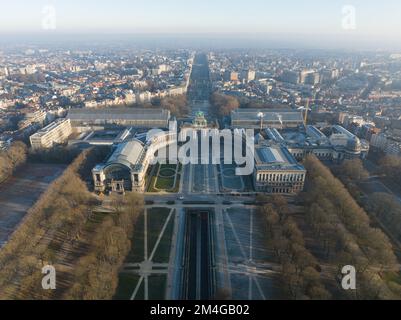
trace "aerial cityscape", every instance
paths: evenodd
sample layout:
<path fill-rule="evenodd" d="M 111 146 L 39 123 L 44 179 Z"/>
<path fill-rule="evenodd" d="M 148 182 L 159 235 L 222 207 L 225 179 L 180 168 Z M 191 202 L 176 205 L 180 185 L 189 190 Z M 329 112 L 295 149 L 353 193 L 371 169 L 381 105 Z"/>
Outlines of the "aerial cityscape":
<path fill-rule="evenodd" d="M 171 18 L 162 18 L 155 4 L 139 4 L 137 25 L 122 22 L 131 3 L 121 1 L 121 11 L 101 3 L 86 23 L 81 17 L 88 4 L 45 3 L 27 4 L 18 23 L 5 15 L 0 25 L 0 300 L 152 300 L 156 301 L 213 300 L 249 301 L 260 300 L 401 300 L 401 40 L 394 10 L 401 11 L 399 2 L 388 0 L 388 9 L 377 8 L 377 17 L 390 17 L 373 32 L 368 17 L 376 7 L 372 1 L 336 1 L 322 9 L 321 33 L 309 33 L 314 24 L 309 22 L 299 28 L 278 18 L 257 24 L 247 6 L 221 1 L 207 23 L 192 13 L 184 18 L 183 2 L 157 3 Z M 230 20 L 243 9 L 244 16 L 228 32 Z M 198 8 L 199 16 L 213 9 L 209 0 Z M 257 30 L 273 26 L 280 32 L 263 35 Z M 74 25 L 69 19 L 74 6 L 80 8 Z M 285 9 L 274 4 L 268 17 Z M 6 8 L 12 17 L 18 9 L 9 3 Z M 110 21 L 95 22 L 110 10 Z M 262 1 L 250 0 L 248 6 L 263 7 Z M 331 21 L 333 7 L 338 11 L 338 21 Z M 145 19 L 154 9 L 154 24 Z M 198 10 L 190 0 L 186 10 Z M 228 17 L 216 19 L 226 9 Z M 176 31 L 186 24 L 188 29 L 182 33 Z"/>

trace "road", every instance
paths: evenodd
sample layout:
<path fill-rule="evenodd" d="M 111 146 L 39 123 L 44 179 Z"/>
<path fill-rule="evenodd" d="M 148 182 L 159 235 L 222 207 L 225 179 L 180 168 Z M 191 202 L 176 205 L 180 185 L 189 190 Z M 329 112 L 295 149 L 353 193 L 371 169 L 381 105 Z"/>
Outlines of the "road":
<path fill-rule="evenodd" d="M 210 72 L 209 68 L 207 55 L 203 53 L 199 53 L 195 55 L 188 91 L 188 96 L 189 100 L 196 103 L 200 105 L 204 104 L 205 101 L 208 101 L 211 93 L 212 87 L 210 79 Z M 192 107 L 192 111 L 197 112 L 196 108 Z M 204 111 L 206 112 L 209 110 L 205 109 Z"/>
<path fill-rule="evenodd" d="M 50 184 L 62 174 L 66 166 L 64 165 L 34 164 L 28 163 L 17 171 L 13 177 L 0 184 L 0 248 L 5 244 L 11 235 L 18 227 L 23 220 L 29 210 L 39 198 L 48 188 Z"/>
<path fill-rule="evenodd" d="M 216 202 L 221 202 L 221 199 L 210 195 L 214 195 L 218 192 L 217 175 L 217 167 L 209 164 L 202 164 L 202 155 L 198 154 L 198 164 L 191 164 L 184 166 L 179 198 L 180 197 L 185 198 L 182 202 L 185 214 L 181 216 L 182 221 L 178 223 L 185 226 L 184 248 L 185 252 L 182 262 L 182 266 L 177 265 L 178 261 L 176 263 L 176 268 L 183 268 L 182 286 L 182 293 L 180 298 L 204 300 L 213 298 L 213 294 L 215 290 L 213 278 L 215 278 L 211 264 L 214 259 L 214 247 L 212 241 L 214 233 L 212 221 L 213 209 L 212 209 Z M 211 92 L 211 85 L 208 61 L 206 54 L 196 54 L 190 80 L 190 84 L 188 92 L 188 98 L 191 103 L 191 107 L 192 115 L 199 111 L 203 112 L 208 120 L 210 104 L 209 106 L 209 99 Z M 201 142 L 201 132 L 198 131 L 199 151 Z M 211 164 L 210 157 L 206 161 Z"/>
<path fill-rule="evenodd" d="M 218 165 L 211 164 L 211 155 L 209 155 L 209 164 L 201 164 L 204 154 L 198 156 L 199 164 L 189 164 L 183 166 L 178 193 L 145 193 L 146 209 L 161 207 L 167 208 L 176 212 L 175 224 L 172 233 L 172 244 L 170 250 L 170 259 L 167 274 L 167 281 L 166 298 L 171 300 L 188 299 L 208 300 L 213 298 L 218 289 L 222 289 L 230 295 L 235 291 L 234 298 L 243 297 L 239 294 L 246 293 L 246 298 L 255 298 L 266 299 L 270 293 L 266 291 L 272 281 L 273 266 L 265 262 L 265 255 L 261 253 L 265 246 L 262 238 L 263 232 L 257 235 L 255 231 L 259 225 L 254 224 L 253 212 L 255 212 L 254 195 L 239 192 L 234 195 L 224 191 L 220 185 Z M 198 111 L 203 111 L 209 121 L 209 99 L 211 91 L 211 85 L 206 54 L 197 54 L 192 69 L 188 99 L 191 103 L 192 114 Z"/>
<path fill-rule="evenodd" d="M 211 235 L 211 224 L 210 220 L 211 216 L 209 211 L 205 210 L 195 210 L 188 213 L 187 217 L 186 240 L 186 244 L 184 260 L 184 284 L 181 299 L 196 300 L 207 300 L 213 298 L 213 278 L 212 274 L 213 268 L 212 262 L 213 260 L 212 256 Z"/>

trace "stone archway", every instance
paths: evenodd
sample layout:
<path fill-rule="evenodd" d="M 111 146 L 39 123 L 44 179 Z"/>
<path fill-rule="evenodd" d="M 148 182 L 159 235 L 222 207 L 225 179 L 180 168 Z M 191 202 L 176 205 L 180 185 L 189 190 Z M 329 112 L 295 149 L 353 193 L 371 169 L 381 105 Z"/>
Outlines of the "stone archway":
<path fill-rule="evenodd" d="M 123 192 L 132 190 L 131 170 L 127 167 L 121 164 L 113 164 L 104 169 L 106 179 L 105 181 L 111 191 L 116 192 Z"/>

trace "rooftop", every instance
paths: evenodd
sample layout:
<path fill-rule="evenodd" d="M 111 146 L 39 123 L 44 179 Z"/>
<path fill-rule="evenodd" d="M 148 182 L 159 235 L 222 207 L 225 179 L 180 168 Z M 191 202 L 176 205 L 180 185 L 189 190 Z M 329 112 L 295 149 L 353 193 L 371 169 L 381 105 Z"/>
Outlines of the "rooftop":
<path fill-rule="evenodd" d="M 291 154 L 286 147 L 280 146 L 273 146 L 271 147 L 260 147 L 255 150 L 255 159 L 256 165 L 258 170 L 304 170 L 303 166 L 297 163 L 295 159 Z"/>
<path fill-rule="evenodd" d="M 342 134 L 346 135 L 347 137 L 353 139 L 351 138 L 355 138 L 355 135 L 344 128 L 342 126 L 338 125 L 334 125 L 333 128 L 333 130 L 335 133 Z"/>
<path fill-rule="evenodd" d="M 303 123 L 304 121 L 303 117 L 301 112 L 290 109 L 279 109 L 275 110 L 271 109 L 238 109 L 231 112 L 231 118 L 233 121 L 240 120 L 244 121 L 248 120 L 253 121 L 260 121 L 261 117 L 263 118 L 263 121 L 272 122 L 296 122 Z"/>
<path fill-rule="evenodd" d="M 135 119 L 139 120 L 143 119 L 148 120 L 168 120 L 170 117 L 170 112 L 164 109 L 142 108 L 109 108 L 99 109 L 84 108 L 80 109 L 71 109 L 68 113 L 67 118 L 71 119 L 72 121 L 77 120 L 88 120 L 107 119 L 111 120 L 118 119 Z"/>
<path fill-rule="evenodd" d="M 144 146 L 140 141 L 136 140 L 132 140 L 127 142 L 126 142 L 119 145 L 108 160 L 106 165 L 121 164 L 129 168 L 131 168 L 138 164 L 144 150 Z"/>
<path fill-rule="evenodd" d="M 47 134 L 58 127 L 61 124 L 69 120 L 64 118 L 63 118 L 61 119 L 56 119 L 56 120 L 45 127 L 41 129 L 32 136 L 34 136 L 38 137 L 43 136 Z"/>
<path fill-rule="evenodd" d="M 326 135 L 324 135 L 324 133 L 314 126 L 310 125 L 307 126 L 307 131 L 308 135 L 315 139 L 327 139 Z"/>

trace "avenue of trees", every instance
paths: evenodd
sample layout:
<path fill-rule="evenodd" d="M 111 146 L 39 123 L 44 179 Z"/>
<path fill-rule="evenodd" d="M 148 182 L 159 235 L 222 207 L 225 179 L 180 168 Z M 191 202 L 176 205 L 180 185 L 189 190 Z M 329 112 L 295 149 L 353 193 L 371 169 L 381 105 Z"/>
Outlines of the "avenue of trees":
<path fill-rule="evenodd" d="M 292 299 L 330 299 L 331 295 L 326 289 L 321 280 L 320 267 L 316 259 L 305 246 L 304 236 L 293 219 L 288 214 L 288 208 L 285 199 L 280 197 L 273 197 L 271 203 L 264 204 L 258 211 L 264 217 L 266 221 L 269 246 L 274 250 L 275 255 L 281 266 L 281 276 L 284 286 L 285 294 Z"/>
<path fill-rule="evenodd" d="M 345 179 L 343 180 L 358 181 L 363 180 L 368 178 L 369 177 L 369 173 L 368 172 L 364 167 L 361 159 L 354 159 L 350 160 L 345 160 L 338 168 L 338 175 Z"/>
<path fill-rule="evenodd" d="M 160 100 L 160 107 L 164 109 L 168 109 L 171 113 L 174 116 L 179 117 L 183 117 L 188 115 L 190 110 L 188 105 L 188 101 L 187 100 L 186 95 L 178 95 L 176 96 L 166 97 Z"/>
<path fill-rule="evenodd" d="M 400 242 L 401 240 L 401 204 L 398 199 L 394 196 L 386 193 L 376 193 L 369 197 L 368 201 L 367 206 L 370 212 L 376 216 L 391 232 Z"/>
<path fill-rule="evenodd" d="M 213 115 L 220 118 L 221 117 L 229 116 L 231 113 L 231 111 L 238 109 L 240 105 L 238 99 L 232 96 L 221 94 L 216 92 L 211 95 L 210 102 L 211 102 Z"/>
<path fill-rule="evenodd" d="M 401 157 L 399 156 L 385 155 L 387 156 L 382 157 L 378 162 L 380 168 L 383 174 L 385 174 L 385 175 L 399 184 L 401 183 Z"/>
<path fill-rule="evenodd" d="M 190 110 L 188 104 L 186 95 L 175 95 L 173 96 L 169 96 L 162 98 L 154 98 L 151 102 L 147 103 L 136 103 L 129 107 L 148 108 L 161 108 L 169 110 L 173 116 L 180 118 L 180 117 L 184 117 L 188 115 Z"/>
<path fill-rule="evenodd" d="M 0 152 L 0 183 L 1 183 L 11 176 L 18 167 L 26 162 L 28 149 L 26 145 L 22 142 L 17 141 L 17 142 L 12 143 L 10 147 L 6 150 Z"/>
<path fill-rule="evenodd" d="M 394 282 L 390 284 L 384 280 L 383 273 L 397 270 L 397 261 L 391 243 L 387 237 L 381 230 L 371 227 L 368 215 L 357 203 L 340 181 L 333 176 L 330 170 L 326 167 L 314 156 L 310 156 L 303 162 L 308 172 L 306 190 L 302 196 L 305 200 L 306 214 L 306 220 L 311 227 L 321 247 L 322 257 L 328 262 L 337 265 L 338 275 L 343 266 L 350 265 L 354 266 L 358 272 L 357 291 L 348 294 L 357 299 L 381 299 L 399 297 L 400 289 Z M 350 163 L 344 166 L 352 169 L 356 163 Z"/>
<path fill-rule="evenodd" d="M 53 148 L 37 150 L 30 149 L 28 155 L 29 162 L 40 163 L 65 164 L 69 164 L 79 155 L 81 151 L 79 148 L 72 146 L 54 146 Z"/>
<path fill-rule="evenodd" d="M 24 299 L 35 298 L 42 298 L 45 291 L 41 289 L 41 269 L 44 265 L 56 263 L 55 258 L 63 243 L 72 241 L 78 237 L 85 221 L 90 213 L 91 199 L 86 187 L 77 174 L 77 170 L 85 160 L 87 152 L 80 155 L 65 171 L 58 179 L 53 182 L 33 207 L 29 211 L 21 224 L 11 237 L 0 253 L 0 267 L 2 271 L 0 278 L 0 298 L 20 298 Z M 59 237 L 63 241 L 53 241 Z"/>
<path fill-rule="evenodd" d="M 332 170 L 333 174 L 341 180 L 341 182 L 345 185 L 352 196 L 355 199 L 359 202 L 361 199 L 362 193 L 357 183 L 366 180 L 369 176 L 369 172 L 364 168 L 363 163 L 361 159 L 353 159 L 351 160 L 346 160 L 340 165 L 333 167 Z"/>
<path fill-rule="evenodd" d="M 135 195 L 128 195 L 125 201 L 127 208 L 113 215 L 99 214 L 94 211 L 99 202 L 88 190 L 80 174 L 87 171 L 88 164 L 95 162 L 98 155 L 96 149 L 89 149 L 82 152 L 69 166 L 60 177 L 51 184 L 48 189 L 28 212 L 20 225 L 0 252 L 0 299 L 29 299 L 94 298 L 112 298 L 118 279 L 117 271 L 128 252 L 130 244 L 128 239 L 131 235 L 137 214 L 142 210 L 142 199 Z M 55 267 L 57 272 L 57 290 L 43 290 L 41 284 L 43 276 L 41 272 L 42 266 L 51 265 Z"/>
<path fill-rule="evenodd" d="M 88 253 L 80 258 L 74 272 L 74 284 L 66 293 L 62 298 L 69 299 L 85 300 L 100 299 L 111 299 L 116 291 L 118 283 L 118 272 L 131 248 L 132 236 L 137 219 L 143 208 L 143 197 L 134 193 L 129 193 L 123 198 L 115 200 L 118 204 L 114 206 L 116 210 L 114 214 L 106 217 L 96 229 L 95 234 L 91 243 L 91 248 Z"/>

